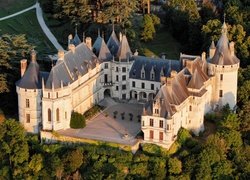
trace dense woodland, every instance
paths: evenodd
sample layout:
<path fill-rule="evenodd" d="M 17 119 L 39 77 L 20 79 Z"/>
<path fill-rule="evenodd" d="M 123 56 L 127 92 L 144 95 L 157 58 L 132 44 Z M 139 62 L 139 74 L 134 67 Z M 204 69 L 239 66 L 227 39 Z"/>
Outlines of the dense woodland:
<path fill-rule="evenodd" d="M 238 100 L 235 114 L 226 105 L 221 112 L 206 115 L 205 122 L 214 123 L 217 127 L 216 132 L 205 139 L 202 132 L 199 137 L 195 137 L 185 129 L 180 130 L 177 141 L 169 151 L 154 145 L 146 144 L 135 154 L 106 146 L 97 146 L 89 144 L 76 144 L 72 145 L 54 144 L 42 144 L 37 136 L 25 135 L 23 127 L 15 120 L 11 119 L 5 120 L 0 127 L 0 179 L 7 179 L 142 179 L 250 179 L 250 66 L 250 2 L 246 0 L 205 0 L 200 10 L 198 10 L 193 0 L 170 0 L 168 4 L 163 6 L 165 17 L 160 19 L 163 24 L 159 25 L 159 19 L 153 15 L 144 15 L 141 19 L 136 16 L 136 0 L 106 0 L 98 1 L 76 0 L 58 0 L 55 4 L 48 0 L 43 0 L 42 4 L 49 16 L 50 20 L 61 23 L 54 25 L 68 33 L 77 27 L 80 34 L 85 29 L 87 33 L 99 28 L 105 31 L 112 30 L 112 22 L 116 29 L 126 32 L 133 49 L 140 46 L 140 42 L 149 41 L 156 36 L 158 28 L 163 28 L 174 36 L 182 45 L 181 52 L 192 54 L 199 54 L 203 51 L 208 52 L 208 47 L 213 39 L 216 43 L 221 33 L 221 27 L 224 17 L 227 24 L 229 40 L 235 42 L 236 55 L 241 61 L 241 67 L 239 71 L 238 86 Z M 28 42 L 24 35 L 0 35 L 0 96 L 1 100 L 0 105 L 0 120 L 6 115 L 16 112 L 17 102 L 14 82 L 19 78 L 19 60 L 28 57 L 30 50 L 34 48 L 32 42 Z M 96 7 L 102 9 L 103 15 L 98 16 L 101 20 L 93 19 L 93 9 L 97 11 Z M 43 69 L 49 69 L 45 64 Z M 93 6 L 97 2 L 102 4 Z M 84 14 L 92 10 L 89 15 Z M 110 21 L 110 17 L 115 18 Z"/>

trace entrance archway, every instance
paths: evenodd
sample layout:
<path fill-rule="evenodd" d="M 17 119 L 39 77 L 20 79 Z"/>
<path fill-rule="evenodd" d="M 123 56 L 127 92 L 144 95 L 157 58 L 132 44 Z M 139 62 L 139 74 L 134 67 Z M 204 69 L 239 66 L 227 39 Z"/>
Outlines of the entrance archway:
<path fill-rule="evenodd" d="M 110 91 L 110 89 L 106 89 L 104 92 L 104 98 L 109 97 L 111 96 Z"/>

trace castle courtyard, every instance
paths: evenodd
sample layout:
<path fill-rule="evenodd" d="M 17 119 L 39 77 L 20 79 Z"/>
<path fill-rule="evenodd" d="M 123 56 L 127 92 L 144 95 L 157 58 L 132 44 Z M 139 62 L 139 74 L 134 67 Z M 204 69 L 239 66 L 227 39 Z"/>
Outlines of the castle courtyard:
<path fill-rule="evenodd" d="M 108 108 L 96 116 L 92 120 L 88 121 L 86 127 L 82 129 L 71 129 L 71 128 L 64 130 L 60 130 L 56 132 L 60 134 L 67 136 L 82 138 L 97 140 L 100 140 L 108 142 L 112 142 L 127 145 L 133 145 L 137 143 L 136 135 L 141 131 L 141 124 L 138 120 L 137 115 L 141 115 L 143 106 L 142 104 L 126 103 L 116 103 L 112 101 L 112 100 L 108 98 L 101 102 L 100 104 L 105 104 Z M 133 121 L 130 120 L 129 113 L 133 113 Z M 114 116 L 113 111 L 117 111 L 118 113 L 116 118 L 112 117 Z M 124 121 L 121 117 L 122 112 L 125 112 Z M 106 118 L 106 110 L 108 111 L 108 115 Z"/>

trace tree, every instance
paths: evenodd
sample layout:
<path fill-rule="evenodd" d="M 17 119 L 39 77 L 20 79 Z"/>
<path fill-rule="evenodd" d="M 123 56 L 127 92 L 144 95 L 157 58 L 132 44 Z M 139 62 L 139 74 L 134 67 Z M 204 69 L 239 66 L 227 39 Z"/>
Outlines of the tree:
<path fill-rule="evenodd" d="M 0 37 L 0 57 L 1 61 L 0 62 L 0 93 L 2 93 L 9 92 L 12 87 L 13 89 L 14 84 L 20 76 L 20 66 L 19 64 L 21 59 L 27 58 L 27 56 L 34 47 L 28 43 L 25 37 L 25 35 L 11 35 L 5 34 L 1 36 Z"/>
<path fill-rule="evenodd" d="M 1 158 L 0 164 L 1 170 L 0 175 L 1 179 L 23 179 L 25 176 L 25 174 L 28 170 L 28 163 L 29 153 L 28 144 L 24 134 L 25 132 L 24 128 L 21 125 L 21 124 L 13 119 L 7 119 L 9 120 L 4 120 L 1 126 L 0 127 L 0 160 Z"/>
<path fill-rule="evenodd" d="M 175 157 L 176 158 L 170 158 L 168 162 L 168 166 L 169 168 L 168 170 L 170 174 L 180 174 L 182 171 L 182 162 Z"/>
<path fill-rule="evenodd" d="M 138 1 L 134 0 L 103 0 L 102 3 L 102 4 L 105 8 L 104 7 L 103 11 L 101 15 L 101 18 L 107 21 L 110 20 L 114 20 L 120 27 L 125 28 L 126 24 L 129 20 L 129 18 L 133 17 L 133 13 L 137 10 L 137 7 Z"/>
<path fill-rule="evenodd" d="M 202 24 L 206 24 L 207 22 L 208 21 L 213 19 L 217 19 L 218 17 L 218 13 L 216 7 L 211 1 L 212 0 L 204 0 L 202 4 L 201 9 L 199 12 L 200 15 L 202 20 Z"/>
<path fill-rule="evenodd" d="M 150 15 L 149 14 L 145 14 L 143 18 L 142 24 L 143 26 L 143 30 L 141 34 L 141 40 L 145 41 L 150 40 L 154 39 L 153 38 L 153 34 L 154 35 L 156 31 L 155 30 L 154 24 L 152 19 Z"/>
<path fill-rule="evenodd" d="M 83 115 L 79 113 L 75 112 L 74 111 L 71 115 L 70 123 L 70 127 L 75 129 L 84 128 L 86 125 L 85 119 Z"/>
<path fill-rule="evenodd" d="M 64 155 L 63 154 L 62 161 L 64 165 L 64 169 L 66 173 L 67 172 L 69 174 L 76 172 L 78 168 L 82 165 L 83 161 L 83 154 L 79 149 L 75 149 L 77 150 L 69 151 Z"/>
<path fill-rule="evenodd" d="M 43 158 L 41 154 L 33 154 L 35 155 L 31 156 L 31 159 L 28 166 L 29 166 L 29 170 L 31 171 L 32 176 L 36 177 L 36 179 L 39 175 L 39 173 L 43 167 Z"/>
<path fill-rule="evenodd" d="M 177 141 L 180 145 L 184 145 L 187 140 L 187 139 L 191 137 L 191 135 L 190 135 L 188 130 L 184 128 L 180 128 L 177 135 Z"/>

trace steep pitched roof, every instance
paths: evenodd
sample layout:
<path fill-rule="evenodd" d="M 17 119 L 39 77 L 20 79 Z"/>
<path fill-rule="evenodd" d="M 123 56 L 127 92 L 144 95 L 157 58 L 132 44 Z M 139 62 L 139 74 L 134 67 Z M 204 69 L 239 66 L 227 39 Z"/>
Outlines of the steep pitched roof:
<path fill-rule="evenodd" d="M 128 43 L 127 39 L 125 35 L 123 35 L 122 38 L 122 40 L 118 50 L 117 53 L 116 57 L 121 61 L 127 61 L 127 59 L 128 57 L 130 61 L 131 60 L 132 54 L 131 49 L 130 51 L 130 47 Z"/>
<path fill-rule="evenodd" d="M 220 38 L 217 44 L 215 53 L 213 57 L 214 58 L 208 59 L 209 62 L 213 64 L 224 65 L 233 65 L 239 63 L 239 59 L 234 55 L 231 55 L 229 47 L 229 41 L 227 35 L 227 27 L 225 22 L 224 21 L 222 28 L 222 33 Z"/>
<path fill-rule="evenodd" d="M 168 70 L 170 67 L 171 64 L 171 70 L 174 70 L 178 72 L 180 69 L 179 61 L 177 60 L 172 60 L 155 58 L 140 56 L 133 56 L 133 57 L 135 61 L 132 66 L 129 74 L 130 78 L 137 79 L 142 79 L 141 75 L 141 71 L 143 67 L 145 71 L 145 78 L 142 80 L 151 80 L 150 76 L 151 74 L 152 67 L 154 68 L 155 76 L 154 80 L 152 81 L 158 81 L 159 83 L 160 79 L 161 73 L 164 73 L 161 75 L 166 76 L 170 75 L 166 73 L 169 71 Z M 171 62 L 171 63 L 168 62 L 172 61 Z"/>
<path fill-rule="evenodd" d="M 82 43 L 81 42 L 81 41 L 78 35 L 76 33 L 72 41 L 72 43 L 76 46 Z"/>
<path fill-rule="evenodd" d="M 98 58 L 102 61 L 108 61 L 112 59 L 112 56 L 106 44 L 103 39 L 103 37 L 102 39 L 99 35 L 95 42 L 93 46 L 93 51 Z"/>
<path fill-rule="evenodd" d="M 113 30 L 111 35 L 108 40 L 107 45 L 112 55 L 116 55 L 117 52 L 120 45 L 120 44 L 119 40 L 118 40 L 116 35 L 114 31 L 115 30 Z"/>
<path fill-rule="evenodd" d="M 52 83 L 54 83 L 54 87 L 57 88 L 61 87 L 61 82 L 65 85 L 74 81 L 78 79 L 78 75 L 79 76 L 85 75 L 88 71 L 89 68 L 93 68 L 95 67 L 98 60 L 97 58 L 91 50 L 87 47 L 85 43 L 82 43 L 76 47 L 74 53 L 73 51 L 69 51 L 64 55 L 64 59 L 63 61 L 58 63 L 53 67 L 51 71 L 48 79 L 46 83 L 46 88 L 52 88 Z"/>
<path fill-rule="evenodd" d="M 28 67 L 24 74 L 20 80 L 16 82 L 16 86 L 21 87 L 19 88 L 32 89 L 40 89 L 41 87 L 41 80 L 39 76 L 39 66 L 36 60 L 36 52 L 33 50 L 31 53 L 31 62 L 30 62 Z"/>

